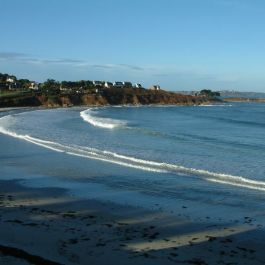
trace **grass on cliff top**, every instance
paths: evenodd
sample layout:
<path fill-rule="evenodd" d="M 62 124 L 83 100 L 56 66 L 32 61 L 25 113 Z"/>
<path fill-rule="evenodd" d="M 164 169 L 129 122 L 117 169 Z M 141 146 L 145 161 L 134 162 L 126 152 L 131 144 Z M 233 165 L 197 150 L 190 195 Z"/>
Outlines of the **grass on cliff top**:
<path fill-rule="evenodd" d="M 1 91 L 0 89 L 0 98 L 15 98 L 27 95 L 32 94 L 32 91 Z"/>

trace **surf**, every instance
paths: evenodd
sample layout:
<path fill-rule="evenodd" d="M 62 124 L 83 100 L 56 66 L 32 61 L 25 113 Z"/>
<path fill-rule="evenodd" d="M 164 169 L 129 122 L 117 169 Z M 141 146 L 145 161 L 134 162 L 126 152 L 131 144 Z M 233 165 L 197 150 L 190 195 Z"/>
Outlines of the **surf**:
<path fill-rule="evenodd" d="M 114 129 L 120 127 L 126 126 L 126 122 L 124 121 L 107 118 L 98 117 L 94 115 L 96 109 L 94 108 L 92 109 L 88 109 L 80 112 L 80 115 L 83 120 L 93 126 L 102 128 L 107 129 Z"/>
<path fill-rule="evenodd" d="M 12 115 L 8 115 L 1 118 L 2 124 L 0 122 L 0 133 L 23 140 L 50 150 L 75 156 L 97 160 L 139 170 L 157 173 L 164 173 L 178 175 L 183 174 L 187 177 L 192 177 L 199 178 L 206 181 L 214 182 L 218 184 L 235 186 L 237 187 L 265 191 L 265 181 L 253 180 L 245 177 L 208 171 L 203 169 L 191 168 L 180 165 L 150 160 L 142 159 L 138 157 L 129 156 L 115 152 L 113 152 L 106 150 L 102 150 L 95 148 L 83 146 L 62 144 L 48 139 L 42 139 L 26 134 L 22 134 L 5 128 L 5 123 L 12 122 Z"/>

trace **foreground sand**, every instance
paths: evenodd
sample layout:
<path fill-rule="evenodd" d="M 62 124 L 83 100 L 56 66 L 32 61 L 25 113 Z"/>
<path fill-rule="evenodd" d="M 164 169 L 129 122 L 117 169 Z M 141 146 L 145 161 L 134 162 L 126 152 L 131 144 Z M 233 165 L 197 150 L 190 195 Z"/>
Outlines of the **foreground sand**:
<path fill-rule="evenodd" d="M 22 187 L 15 181 L 0 181 L 0 264 L 125 264 L 264 264 L 265 260 L 264 246 L 265 248 L 263 229 L 253 224 L 251 220 L 246 217 L 243 223 L 218 224 L 210 222 L 210 218 L 204 222 L 193 222 L 181 216 L 176 216 L 156 211 L 149 211 L 139 208 L 126 207 L 108 203 L 103 203 L 90 200 L 81 200 L 68 196 L 64 190 L 58 189 L 35 189 Z"/>

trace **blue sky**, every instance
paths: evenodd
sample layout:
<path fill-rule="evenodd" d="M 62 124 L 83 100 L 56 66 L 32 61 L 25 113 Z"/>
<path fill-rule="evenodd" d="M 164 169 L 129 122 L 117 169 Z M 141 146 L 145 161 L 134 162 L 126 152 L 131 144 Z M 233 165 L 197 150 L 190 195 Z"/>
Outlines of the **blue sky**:
<path fill-rule="evenodd" d="M 41 81 L 51 78 L 58 80 L 67 80 L 94 79 L 116 81 L 128 80 L 142 83 L 147 87 L 153 84 L 159 84 L 164 88 L 170 90 L 197 90 L 205 88 L 216 90 L 222 89 L 265 92 L 265 36 L 264 32 L 265 20 L 265 0 L 259 0 L 75 0 L 0 0 L 1 11 L 0 22 L 1 35 L 0 42 L 0 72 L 14 74 L 18 77 Z"/>

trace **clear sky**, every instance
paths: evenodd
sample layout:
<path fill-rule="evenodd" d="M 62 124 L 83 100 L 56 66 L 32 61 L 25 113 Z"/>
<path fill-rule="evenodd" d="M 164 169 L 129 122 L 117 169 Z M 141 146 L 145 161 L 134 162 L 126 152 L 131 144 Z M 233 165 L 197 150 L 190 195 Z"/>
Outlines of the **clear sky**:
<path fill-rule="evenodd" d="M 19 78 L 28 78 L 32 80 L 41 81 L 51 78 L 58 80 L 78 80 L 83 79 L 94 80 L 125 81 L 139 82 L 147 86 L 154 84 L 160 84 L 163 88 L 171 90 L 196 90 L 206 88 L 217 90 L 265 91 L 265 0 L 259 0 L 0 0 L 0 27 L 1 31 L 0 44 L 0 72 L 14 74 Z"/>

